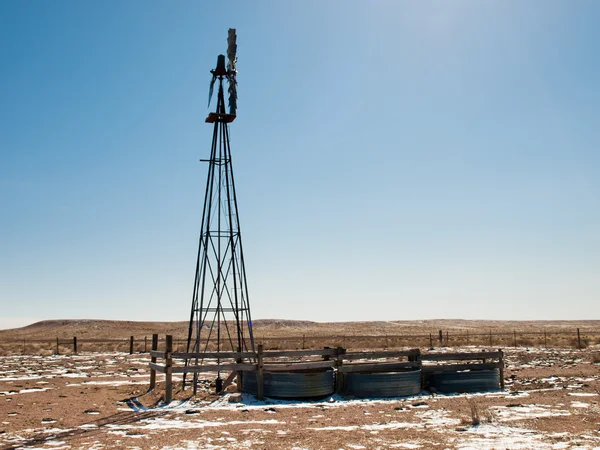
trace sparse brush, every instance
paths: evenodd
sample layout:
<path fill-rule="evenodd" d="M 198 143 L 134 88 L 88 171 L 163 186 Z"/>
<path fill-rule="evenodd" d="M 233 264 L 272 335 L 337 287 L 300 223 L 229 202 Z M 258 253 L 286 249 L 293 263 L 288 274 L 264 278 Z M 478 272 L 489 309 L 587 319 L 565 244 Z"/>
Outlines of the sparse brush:
<path fill-rule="evenodd" d="M 470 425 L 475 426 L 479 425 L 483 423 L 491 423 L 493 420 L 493 414 L 491 410 L 486 406 L 480 407 L 474 399 L 470 398 L 465 398 L 466 401 L 469 408 L 470 416 L 471 417 L 465 416 L 461 418 L 461 424 L 466 425 Z"/>
<path fill-rule="evenodd" d="M 587 348 L 590 344 L 590 339 L 587 337 L 581 337 L 579 341 L 577 338 L 571 338 L 570 341 L 570 346 L 574 348 L 579 348 L 580 344 L 581 345 L 581 349 L 583 349 Z"/>

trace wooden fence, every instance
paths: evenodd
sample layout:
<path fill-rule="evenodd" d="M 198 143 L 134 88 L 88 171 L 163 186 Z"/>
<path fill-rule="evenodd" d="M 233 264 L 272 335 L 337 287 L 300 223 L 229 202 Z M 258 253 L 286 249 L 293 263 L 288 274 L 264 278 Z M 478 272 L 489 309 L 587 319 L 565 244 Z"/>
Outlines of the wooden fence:
<path fill-rule="evenodd" d="M 399 351 L 351 352 L 341 347 L 312 350 L 264 351 L 262 344 L 258 344 L 256 352 L 213 352 L 193 353 L 173 351 L 173 337 L 168 335 L 165 339 L 165 351 L 158 351 L 158 336 L 153 334 L 150 367 L 150 391 L 156 387 L 156 372 L 165 374 L 165 402 L 172 402 L 173 384 L 172 374 L 179 374 L 217 372 L 231 372 L 223 384 L 217 387 L 217 392 L 222 392 L 234 379 L 238 379 L 237 388 L 241 390 L 240 372 L 256 372 L 257 384 L 257 399 L 263 399 L 263 372 L 294 372 L 319 369 L 334 369 L 341 375 L 353 372 L 395 372 L 410 369 L 422 369 L 429 372 L 444 371 L 499 369 L 500 388 L 504 389 L 503 371 L 504 367 L 503 351 L 447 353 L 423 353 L 418 349 Z M 440 361 L 461 361 L 461 363 L 439 365 Z M 340 386 L 338 382 L 335 389 L 339 393 Z M 165 360 L 159 364 L 158 359 Z M 313 360 L 317 356 L 321 360 Z"/>

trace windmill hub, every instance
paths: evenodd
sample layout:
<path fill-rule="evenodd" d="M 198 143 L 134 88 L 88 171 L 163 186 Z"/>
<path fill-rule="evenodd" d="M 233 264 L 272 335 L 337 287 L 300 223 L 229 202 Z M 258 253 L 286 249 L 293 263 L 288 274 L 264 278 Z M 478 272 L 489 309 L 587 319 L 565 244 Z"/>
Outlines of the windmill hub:
<path fill-rule="evenodd" d="M 222 55 L 218 55 L 217 64 L 216 69 L 211 71 L 211 73 L 215 76 L 225 76 L 227 75 L 227 71 L 225 63 L 225 55 L 220 54 Z"/>

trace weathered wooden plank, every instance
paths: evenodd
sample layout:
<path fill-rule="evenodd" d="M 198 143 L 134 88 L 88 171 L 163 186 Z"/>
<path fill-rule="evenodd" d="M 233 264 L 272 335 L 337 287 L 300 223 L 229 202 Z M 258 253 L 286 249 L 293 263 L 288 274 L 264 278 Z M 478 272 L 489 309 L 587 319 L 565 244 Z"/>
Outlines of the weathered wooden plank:
<path fill-rule="evenodd" d="M 498 350 L 501 355 L 498 362 L 499 366 L 498 365 L 499 373 L 500 387 L 503 391 L 505 389 L 504 370 L 504 353 L 502 349 Z"/>
<path fill-rule="evenodd" d="M 162 352 L 155 350 L 151 350 L 150 352 L 150 356 L 154 358 L 159 358 L 164 359 L 166 356 L 166 352 Z"/>
<path fill-rule="evenodd" d="M 149 368 L 156 371 L 157 372 L 164 373 L 166 372 L 166 368 L 164 366 L 154 363 L 150 362 L 152 363 L 149 363 Z"/>
<path fill-rule="evenodd" d="M 312 350 L 301 350 L 279 351 L 272 351 L 264 352 L 263 355 L 264 358 L 287 357 L 292 357 L 315 356 L 335 356 L 337 351 L 334 347 L 330 349 Z"/>
<path fill-rule="evenodd" d="M 411 350 L 407 351 L 388 351 L 366 352 L 358 352 L 346 353 L 343 357 L 344 360 L 371 359 L 382 358 L 388 358 L 405 357 L 416 356 L 421 353 L 417 350 Z"/>
<path fill-rule="evenodd" d="M 421 369 L 423 373 L 456 371 L 473 370 L 492 370 L 496 368 L 501 367 L 501 363 L 493 362 L 495 363 L 484 363 L 462 364 L 456 364 L 434 365 L 423 365 Z"/>
<path fill-rule="evenodd" d="M 173 373 L 194 373 L 207 372 L 230 371 L 252 371 L 256 370 L 256 364 L 237 364 L 233 363 L 231 364 L 222 364 L 218 365 L 214 364 L 209 365 L 189 366 L 185 367 L 183 366 L 173 367 L 172 369 Z"/>
<path fill-rule="evenodd" d="M 263 350 L 263 344 L 258 344 L 257 349 L 257 364 L 256 368 L 257 372 L 256 374 L 257 382 L 257 400 L 264 400 L 264 368 L 263 363 L 264 365 Z"/>
<path fill-rule="evenodd" d="M 237 371 L 232 371 L 225 381 L 223 383 L 221 391 L 222 392 L 226 391 L 227 387 L 232 383 L 234 379 L 238 376 L 239 372 Z"/>
<path fill-rule="evenodd" d="M 380 363 L 358 364 L 346 364 L 337 368 L 340 373 L 359 372 L 391 372 L 403 369 L 413 368 L 417 368 L 421 367 L 420 362 L 400 362 L 398 363 Z"/>
<path fill-rule="evenodd" d="M 433 354 L 429 353 L 425 353 L 421 354 L 421 360 L 426 361 L 436 361 L 459 360 L 466 360 L 489 359 L 496 359 L 501 358 L 502 354 L 501 352 L 496 351 L 494 352 L 485 352 L 455 353 Z"/>
<path fill-rule="evenodd" d="M 152 390 L 155 388 L 156 384 L 156 371 L 151 369 L 150 378 L 150 385 L 149 389 Z M 156 351 L 158 347 L 158 334 L 153 334 L 152 339 L 152 350 Z M 151 361 L 150 366 L 151 368 L 151 365 L 156 363 L 156 357 L 151 357 Z"/>
<path fill-rule="evenodd" d="M 165 375 L 166 373 L 165 382 L 165 401 L 168 405 L 172 400 L 172 391 L 173 393 L 172 384 L 172 360 L 170 356 L 172 352 L 173 348 L 173 340 L 172 335 L 166 335 L 165 340 L 166 355 L 165 362 Z"/>
<path fill-rule="evenodd" d="M 176 352 L 172 352 L 172 358 L 177 359 L 236 359 L 241 358 L 256 359 L 256 354 L 252 352 L 216 352 L 198 353 Z"/>
<path fill-rule="evenodd" d="M 291 363 L 277 364 L 264 364 L 264 370 L 273 372 L 280 371 L 291 371 L 289 372 L 314 369 L 325 368 L 329 368 L 334 367 L 335 363 L 334 359 L 329 361 L 300 362 Z"/>

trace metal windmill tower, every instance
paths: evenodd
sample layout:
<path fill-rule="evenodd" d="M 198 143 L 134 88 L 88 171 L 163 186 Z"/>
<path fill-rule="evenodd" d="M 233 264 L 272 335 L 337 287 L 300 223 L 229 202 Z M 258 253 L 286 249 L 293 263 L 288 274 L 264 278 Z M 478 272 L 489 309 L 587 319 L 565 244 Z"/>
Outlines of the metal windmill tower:
<path fill-rule="evenodd" d="M 218 82 L 217 104 L 215 112 L 209 113 L 206 122 L 214 125 L 210 158 L 202 161 L 208 162 L 208 170 L 191 310 L 187 344 L 187 352 L 197 353 L 210 352 L 254 351 L 254 343 L 238 211 L 229 137 L 229 124 L 235 120 L 237 107 L 236 56 L 236 29 L 229 29 L 227 58 L 229 62 L 225 65 L 225 55 L 219 55 L 216 68 L 211 70 L 212 76 L 209 93 L 209 107 L 215 83 Z M 223 84 L 224 80 L 228 81 L 229 112 L 226 112 Z M 194 392 L 197 385 L 197 376 L 194 380 Z M 217 377 L 218 385 L 221 377 Z"/>

